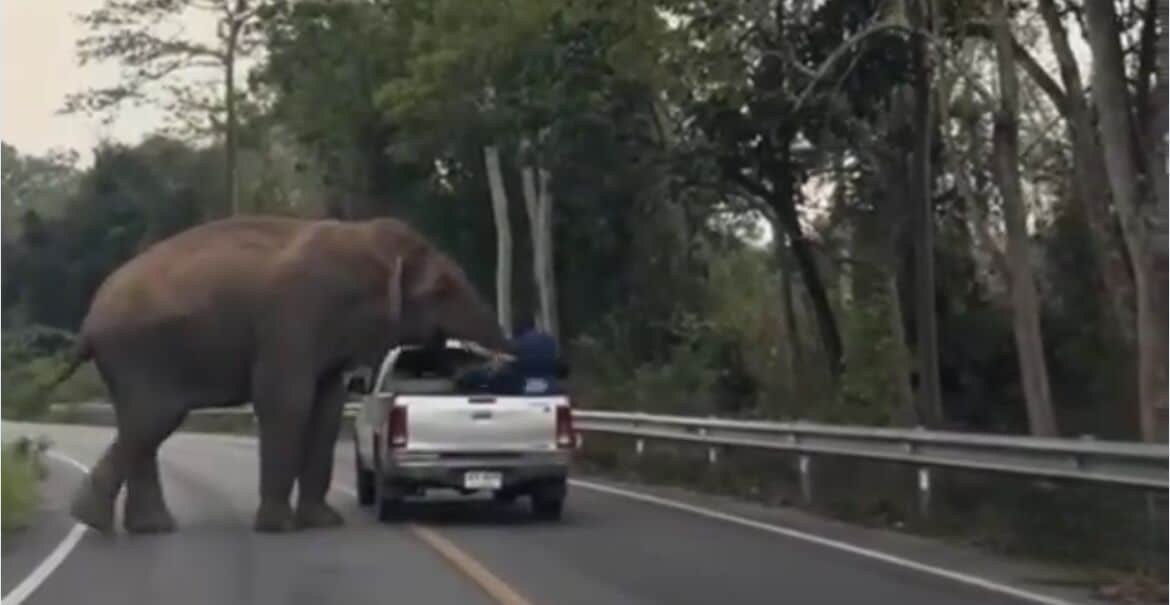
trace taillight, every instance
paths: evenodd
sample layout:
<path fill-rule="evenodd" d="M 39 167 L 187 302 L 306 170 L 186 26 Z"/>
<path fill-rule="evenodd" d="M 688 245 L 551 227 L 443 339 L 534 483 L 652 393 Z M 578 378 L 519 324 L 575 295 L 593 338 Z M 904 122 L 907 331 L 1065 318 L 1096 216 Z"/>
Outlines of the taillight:
<path fill-rule="evenodd" d="M 407 417 L 407 407 L 395 405 L 391 407 L 388 422 L 389 447 L 394 448 L 401 448 L 406 446 L 408 440 Z"/>
<path fill-rule="evenodd" d="M 558 448 L 568 448 L 572 447 L 574 443 L 574 439 L 571 410 L 569 406 L 558 406 L 556 409 L 556 443 Z"/>

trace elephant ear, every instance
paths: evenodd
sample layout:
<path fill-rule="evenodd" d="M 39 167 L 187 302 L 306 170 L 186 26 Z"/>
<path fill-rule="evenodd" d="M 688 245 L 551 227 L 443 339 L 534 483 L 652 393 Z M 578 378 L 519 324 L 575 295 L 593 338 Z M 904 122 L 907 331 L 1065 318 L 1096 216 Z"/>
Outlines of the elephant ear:
<path fill-rule="evenodd" d="M 395 260 L 390 272 L 387 295 L 388 311 L 392 321 L 397 322 L 401 319 L 403 304 L 402 298 L 403 266 L 403 259 L 400 255 Z"/>
<path fill-rule="evenodd" d="M 451 290 L 452 282 L 450 271 L 443 258 L 436 254 L 430 253 L 423 258 L 417 276 L 410 287 L 410 293 L 413 298 L 433 301 L 441 297 Z"/>

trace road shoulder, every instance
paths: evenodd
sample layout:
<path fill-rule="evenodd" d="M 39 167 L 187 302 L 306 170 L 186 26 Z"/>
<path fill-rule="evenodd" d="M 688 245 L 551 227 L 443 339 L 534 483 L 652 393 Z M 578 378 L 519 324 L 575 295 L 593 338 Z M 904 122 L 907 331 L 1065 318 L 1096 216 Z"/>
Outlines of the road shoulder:
<path fill-rule="evenodd" d="M 1015 589 L 1026 591 L 1043 597 L 1075 604 L 1100 605 L 1108 602 L 1094 596 L 1087 578 L 1077 570 L 1039 562 L 1012 558 L 938 540 L 882 528 L 870 528 L 824 518 L 792 507 L 770 507 L 727 497 L 700 493 L 672 486 L 627 483 L 592 474 L 579 474 L 571 489 L 602 491 L 590 488 L 594 484 L 613 497 L 621 497 L 617 492 L 627 492 L 682 505 L 678 510 L 681 514 L 692 514 L 682 509 L 689 507 L 814 536 L 917 563 L 983 579 Z M 659 506 L 651 501 L 641 500 L 646 506 Z M 874 562 L 897 568 L 896 563 Z M 906 573 L 922 573 L 908 568 Z"/>

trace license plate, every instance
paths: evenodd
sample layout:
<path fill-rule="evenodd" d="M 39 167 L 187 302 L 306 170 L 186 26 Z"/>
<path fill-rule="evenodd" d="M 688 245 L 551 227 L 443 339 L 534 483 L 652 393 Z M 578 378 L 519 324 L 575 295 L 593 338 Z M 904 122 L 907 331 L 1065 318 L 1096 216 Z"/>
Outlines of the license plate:
<path fill-rule="evenodd" d="M 499 489 L 502 485 L 502 475 L 500 472 L 480 471 L 470 471 L 465 473 L 464 478 L 464 488 L 469 489 Z"/>

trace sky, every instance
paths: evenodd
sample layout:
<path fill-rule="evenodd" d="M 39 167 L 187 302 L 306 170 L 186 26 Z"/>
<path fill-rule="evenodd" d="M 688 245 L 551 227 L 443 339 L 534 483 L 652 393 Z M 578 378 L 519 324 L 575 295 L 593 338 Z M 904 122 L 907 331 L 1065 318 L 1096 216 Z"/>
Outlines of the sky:
<path fill-rule="evenodd" d="M 115 64 L 105 63 L 80 66 L 76 58 L 74 45 L 86 32 L 73 16 L 101 6 L 103 0 L 0 0 L 0 139 L 24 153 L 43 154 L 53 149 L 71 149 L 79 152 L 82 165 L 90 163 L 92 149 L 102 138 L 134 143 L 163 125 L 164 117 L 160 111 L 151 107 L 124 107 L 110 125 L 103 125 L 98 118 L 80 114 L 64 115 L 58 113 L 69 93 L 117 82 L 119 71 Z M 183 27 L 200 39 L 209 39 L 214 33 L 214 22 L 209 15 L 188 15 L 178 18 Z M 1080 35 L 1074 31 L 1070 37 L 1077 55 L 1083 61 L 1089 57 Z M 1054 74 L 1048 53 L 1042 50 L 1039 57 Z"/>
<path fill-rule="evenodd" d="M 86 33 L 84 27 L 75 21 L 74 16 L 101 6 L 103 0 L 0 0 L 0 138 L 23 153 L 42 154 L 52 149 L 73 149 L 80 153 L 82 164 L 88 164 L 92 148 L 104 138 L 132 143 L 164 125 L 164 117 L 160 111 L 149 107 L 125 107 L 111 125 L 102 125 L 99 119 L 81 114 L 67 115 L 58 114 L 68 94 L 97 86 L 108 86 L 118 81 L 119 68 L 113 63 L 78 65 L 74 45 Z M 212 21 L 185 19 L 185 25 L 193 25 L 211 35 Z"/>

